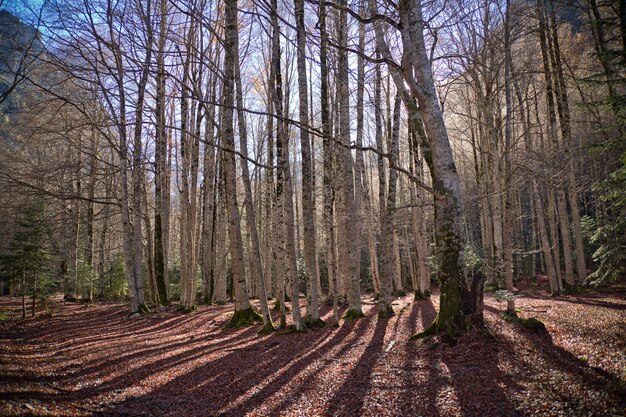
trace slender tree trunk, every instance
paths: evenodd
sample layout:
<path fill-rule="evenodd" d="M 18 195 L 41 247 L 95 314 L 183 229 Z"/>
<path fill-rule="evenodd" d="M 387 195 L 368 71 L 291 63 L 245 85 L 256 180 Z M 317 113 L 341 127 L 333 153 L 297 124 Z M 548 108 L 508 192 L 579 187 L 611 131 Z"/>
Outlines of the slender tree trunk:
<path fill-rule="evenodd" d="M 258 285 L 262 319 L 263 321 L 263 332 L 270 332 L 275 330 L 272 320 L 267 300 L 267 296 L 261 258 L 260 245 L 257 228 L 256 214 L 254 205 L 247 158 L 248 153 L 247 134 L 247 128 L 243 110 L 244 106 L 239 65 L 235 65 L 235 73 L 238 122 L 241 159 L 242 174 L 245 197 L 244 204 L 246 211 L 246 221 L 248 228 L 248 232 L 251 242 L 251 272 L 254 276 Z M 236 50 L 236 57 L 239 56 Z"/>
<path fill-rule="evenodd" d="M 324 324 L 320 318 L 318 300 L 319 291 L 318 286 L 316 250 L 316 239 L 314 205 L 314 180 L 313 176 L 311 142 L 308 132 L 309 125 L 307 80 L 306 67 L 306 36 L 304 20 L 304 0 L 294 0 L 297 32 L 297 57 L 299 100 L 299 116 L 300 122 L 304 129 L 300 128 L 300 144 L 302 163 L 302 203 L 304 234 L 304 249 L 307 277 L 307 305 L 306 320 L 307 324 L 315 326 Z"/>
<path fill-rule="evenodd" d="M 553 69 L 555 73 L 556 82 L 555 86 L 561 133 L 562 143 L 562 150 L 566 164 L 567 194 L 567 198 L 571 211 L 572 220 L 571 224 L 574 235 L 574 241 L 576 250 L 577 274 L 579 282 L 584 282 L 586 275 L 586 267 L 583 240 L 580 222 L 580 214 L 577 189 L 576 185 L 574 159 L 572 153 L 571 123 L 567 87 L 562 69 L 561 54 L 558 36 L 558 30 L 556 22 L 554 1 L 551 0 L 551 18 L 552 40 L 554 59 L 553 61 L 555 65 Z M 567 284 L 573 285 L 575 281 L 573 276 L 566 275 Z M 567 253 L 566 258 L 570 256 Z"/>
<path fill-rule="evenodd" d="M 341 0 L 337 3 L 343 8 L 339 10 L 337 25 L 339 50 L 337 51 L 338 63 L 337 85 L 340 123 L 339 127 L 340 133 L 339 138 L 342 148 L 339 152 L 339 180 L 341 200 L 338 227 L 339 265 L 342 277 L 347 286 L 347 297 L 349 305 L 345 317 L 356 318 L 363 316 L 361 304 L 360 285 L 360 273 L 358 265 L 359 250 L 356 225 L 358 221 L 358 209 L 356 205 L 355 194 L 353 161 L 350 147 L 350 112 L 348 74 L 347 33 L 348 27 L 346 7 L 346 0 Z"/>
<path fill-rule="evenodd" d="M 321 1 L 319 6 L 320 50 L 320 71 L 321 85 L 320 89 L 321 101 L 321 111 L 322 131 L 324 136 L 323 143 L 323 152 L 324 156 L 323 165 L 323 201 L 324 209 L 323 213 L 325 230 L 326 263 L 330 289 L 333 295 L 333 310 L 334 324 L 338 325 L 339 320 L 338 305 L 338 296 L 339 288 L 337 276 L 336 255 L 336 246 L 334 224 L 334 183 L 333 160 L 334 148 L 332 142 L 332 128 L 330 122 L 330 117 L 328 59 L 328 34 L 326 30 L 326 5 Z"/>
<path fill-rule="evenodd" d="M 164 58 L 168 11 L 168 0 L 160 0 L 159 12 L 160 16 L 158 45 L 157 46 L 157 58 L 156 81 L 155 112 L 156 119 L 155 132 L 155 159 L 154 166 L 155 172 L 154 176 L 155 186 L 155 204 L 154 251 L 155 277 L 158 294 L 158 302 L 164 306 L 169 302 L 167 283 L 167 275 L 168 271 L 167 267 L 168 223 L 168 212 L 167 208 L 168 200 L 165 195 L 169 193 L 167 185 L 167 140 L 165 106 L 165 77 Z"/>
<path fill-rule="evenodd" d="M 392 300 L 391 294 L 394 271 L 393 222 L 392 217 L 392 213 L 388 208 L 388 198 L 386 198 L 386 192 L 392 189 L 387 187 L 386 177 L 385 160 L 383 156 L 385 149 L 383 139 L 381 91 L 381 76 L 380 65 L 377 64 L 375 74 L 374 110 L 375 114 L 375 135 L 377 150 L 380 152 L 378 158 L 378 176 L 380 233 L 380 283 L 379 316 L 384 317 L 394 314 L 391 304 Z M 390 169 L 390 173 L 394 170 Z"/>
<path fill-rule="evenodd" d="M 388 138 L 388 148 L 390 156 L 389 171 L 389 178 L 386 209 L 387 213 L 387 221 L 390 229 L 389 232 L 392 238 L 393 270 L 392 275 L 397 295 L 403 294 L 403 288 L 401 276 L 401 267 L 399 242 L 396 229 L 397 218 L 396 211 L 396 204 L 398 173 L 395 167 L 399 165 L 399 135 L 400 123 L 401 101 L 400 95 L 396 94 L 394 102 L 392 129 Z"/>
<path fill-rule="evenodd" d="M 512 109 L 511 86 L 511 72 L 510 63 L 512 59 L 511 56 L 510 0 L 506 0 L 505 23 L 505 104 L 506 108 L 505 125 L 505 148 L 504 159 L 505 167 L 504 190 L 505 193 L 503 247 L 504 245 L 504 277 L 505 287 L 508 292 L 514 293 L 513 278 L 513 261 L 512 257 L 513 235 L 514 224 L 513 219 L 512 201 L 513 197 L 512 182 L 511 153 L 512 127 Z M 516 315 L 514 298 L 510 297 L 507 300 L 507 313 L 511 315 Z"/>

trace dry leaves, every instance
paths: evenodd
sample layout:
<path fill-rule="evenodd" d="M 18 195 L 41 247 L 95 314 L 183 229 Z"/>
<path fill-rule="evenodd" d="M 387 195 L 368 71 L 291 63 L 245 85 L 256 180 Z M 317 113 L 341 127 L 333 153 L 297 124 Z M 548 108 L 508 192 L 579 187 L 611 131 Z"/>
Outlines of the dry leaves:
<path fill-rule="evenodd" d="M 551 298 L 540 292 L 530 291 L 516 302 L 523 317 L 534 316 L 546 322 L 548 335 L 538 335 L 498 318 L 499 304 L 489 296 L 486 301 L 487 331 L 465 335 L 456 346 L 408 341 L 409 337 L 431 322 L 436 314 L 437 298 L 413 303 L 411 295 L 398 300 L 395 318 L 377 321 L 375 307 L 371 302 L 365 303 L 366 318 L 342 323 L 339 329 L 329 327 L 302 334 L 258 336 L 256 327 L 223 331 L 232 306 L 203 306 L 196 314 L 184 315 L 170 308 L 130 321 L 124 305 L 109 302 L 95 305 L 63 304 L 55 316 L 17 322 L 18 302 L 2 297 L 0 307 L 13 309 L 9 319 L 0 323 L 0 415 L 113 415 L 198 416 L 220 415 L 278 416 L 509 416 L 524 415 L 563 416 L 624 415 L 624 380 L 626 376 L 626 302 L 621 294 L 582 295 Z"/>

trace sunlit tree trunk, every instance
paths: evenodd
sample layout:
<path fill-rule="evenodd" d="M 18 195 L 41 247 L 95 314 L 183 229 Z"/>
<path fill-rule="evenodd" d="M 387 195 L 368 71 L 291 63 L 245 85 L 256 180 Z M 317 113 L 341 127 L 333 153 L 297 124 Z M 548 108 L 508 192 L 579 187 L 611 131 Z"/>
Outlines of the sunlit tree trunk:
<path fill-rule="evenodd" d="M 316 250 L 316 237 L 315 224 L 314 201 L 313 195 L 315 190 L 312 171 L 312 158 L 311 143 L 308 131 L 309 127 L 309 118 L 306 64 L 306 37 L 304 19 L 304 0 L 294 0 L 297 32 L 297 57 L 299 104 L 299 117 L 301 125 L 300 134 L 300 144 L 302 163 L 302 205 L 304 232 L 304 249 L 307 277 L 307 303 L 306 322 L 313 326 L 322 324 L 319 313 L 318 296 L 319 292 L 318 285 Z"/>
<path fill-rule="evenodd" d="M 338 66 L 337 85 L 340 123 L 339 128 L 340 133 L 339 138 L 342 147 L 339 151 L 338 169 L 339 173 L 339 192 L 341 196 L 339 208 L 338 227 L 339 266 L 342 277 L 345 281 L 347 290 L 348 309 L 345 317 L 356 318 L 363 316 L 361 305 L 360 284 L 360 274 L 357 257 L 360 257 L 357 234 L 358 208 L 355 200 L 354 171 L 352 155 L 349 147 L 350 143 L 350 112 L 348 74 L 347 36 L 348 26 L 345 0 L 341 0 L 337 3 L 343 7 L 338 13 L 337 27 L 339 48 L 337 52 L 338 57 L 337 68 Z"/>
<path fill-rule="evenodd" d="M 483 316 L 476 296 L 479 292 L 468 290 L 464 275 L 464 239 L 462 225 L 462 204 L 458 176 L 435 87 L 432 69 L 424 36 L 424 22 L 421 3 L 417 0 L 402 0 L 398 6 L 402 28 L 401 33 L 407 68 L 404 73 L 390 65 L 388 67 L 409 114 L 410 121 L 418 132 L 422 132 L 422 120 L 425 134 L 419 134 L 426 161 L 429 165 L 435 196 L 435 231 L 441 296 L 439 313 L 434 322 L 420 336 L 441 332 L 452 336 L 463 330 L 465 319 L 471 317 L 478 321 Z M 385 59 L 392 59 L 380 22 L 375 22 L 377 47 Z M 376 3 L 370 0 L 370 11 L 376 12 Z M 471 289 L 475 289 L 476 285 L 473 281 Z"/>
<path fill-rule="evenodd" d="M 391 295 L 394 270 L 394 264 L 393 227 L 392 214 L 388 207 L 388 200 L 386 196 L 386 191 L 390 191 L 391 187 L 387 188 L 385 161 L 383 155 L 385 152 L 383 137 L 381 91 L 381 70 L 380 65 L 377 65 L 375 71 L 374 101 L 375 137 L 377 149 L 379 153 L 378 160 L 378 177 L 380 233 L 380 255 L 379 259 L 380 271 L 380 283 L 379 316 L 386 317 L 394 313 L 391 305 L 392 299 Z"/>
<path fill-rule="evenodd" d="M 247 289 L 244 263 L 243 246 L 240 224 L 240 217 L 237 199 L 235 152 L 233 121 L 235 65 L 240 65 L 237 61 L 238 36 L 237 15 L 237 0 L 225 0 L 224 41 L 224 77 L 223 90 L 222 139 L 223 149 L 221 153 L 224 175 L 228 221 L 230 250 L 232 265 L 233 286 L 235 298 L 235 313 L 227 325 L 233 327 L 247 324 L 262 319 L 250 306 Z"/>
<path fill-rule="evenodd" d="M 251 273 L 254 277 L 251 281 L 255 280 L 258 287 L 258 294 L 260 301 L 263 324 L 263 332 L 270 332 L 275 329 L 271 317 L 267 299 L 264 274 L 262 263 L 260 245 L 257 227 L 256 212 L 254 206 L 250 176 L 248 165 L 248 158 L 247 127 L 243 109 L 244 109 L 243 95 L 239 65 L 235 65 L 236 96 L 240 147 L 242 175 L 245 196 L 244 203 L 246 211 L 246 220 L 250 242 Z M 236 51 L 236 56 L 237 58 L 239 53 Z M 238 57 L 235 62 L 239 62 Z"/>

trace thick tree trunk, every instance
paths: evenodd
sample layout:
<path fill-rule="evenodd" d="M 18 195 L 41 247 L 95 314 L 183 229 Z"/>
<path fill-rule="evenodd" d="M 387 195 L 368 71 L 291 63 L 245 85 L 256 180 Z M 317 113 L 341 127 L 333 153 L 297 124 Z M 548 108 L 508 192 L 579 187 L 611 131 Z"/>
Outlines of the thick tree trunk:
<path fill-rule="evenodd" d="M 232 264 L 233 287 L 235 298 L 235 313 L 227 325 L 234 327 L 260 320 L 261 318 L 250 306 L 247 289 L 244 263 L 243 244 L 241 234 L 239 209 L 237 200 L 235 152 L 233 121 L 234 93 L 235 65 L 240 65 L 236 61 L 238 54 L 237 0 L 225 0 L 224 34 L 225 32 L 224 53 L 223 115 L 222 113 L 223 150 L 221 153 L 224 175 L 228 220 L 230 249 Z"/>
<path fill-rule="evenodd" d="M 430 169 L 435 197 L 435 231 L 441 296 L 439 314 L 433 323 L 420 336 L 436 333 L 444 333 L 453 337 L 465 328 L 465 321 L 468 316 L 481 319 L 479 286 L 471 285 L 479 291 L 470 291 L 465 281 L 464 264 L 464 239 L 462 227 L 462 204 L 458 177 L 447 132 L 435 87 L 431 64 L 424 38 L 424 22 L 420 0 L 403 0 L 398 4 L 402 27 L 402 39 L 405 53 L 409 58 L 404 76 L 395 68 L 389 66 L 390 72 L 401 95 L 409 114 L 410 120 L 417 132 L 422 132 L 422 120 L 426 135 L 420 134 L 425 157 Z M 377 48 L 381 51 L 384 58 L 391 59 L 391 55 L 385 41 L 381 24 L 375 23 L 377 42 Z M 374 1 L 370 0 L 370 8 L 373 13 L 376 9 Z M 406 90 L 408 84 L 411 94 Z M 420 103 L 418 108 L 415 99 Z"/>

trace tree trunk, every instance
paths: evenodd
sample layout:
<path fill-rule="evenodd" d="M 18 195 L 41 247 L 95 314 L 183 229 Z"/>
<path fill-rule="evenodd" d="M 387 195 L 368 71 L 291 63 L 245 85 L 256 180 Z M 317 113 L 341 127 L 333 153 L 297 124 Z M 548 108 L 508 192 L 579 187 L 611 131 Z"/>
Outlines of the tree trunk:
<path fill-rule="evenodd" d="M 353 161 L 350 147 L 350 110 L 348 76 L 347 34 L 348 28 L 347 24 L 346 0 L 341 0 L 337 3 L 343 8 L 339 10 L 337 24 L 338 36 L 337 67 L 338 65 L 337 83 L 340 124 L 339 129 L 340 133 L 339 140 L 342 146 L 338 165 L 339 171 L 339 191 L 341 198 L 338 227 L 339 265 L 342 277 L 346 284 L 347 291 L 348 309 L 344 317 L 351 318 L 363 317 L 361 304 L 360 285 L 360 272 L 357 267 L 360 254 L 357 235 L 358 209 L 355 199 L 355 194 Z"/>
<path fill-rule="evenodd" d="M 263 332 L 270 332 L 275 330 L 267 300 L 267 293 L 265 285 L 265 280 L 263 272 L 259 238 L 257 229 L 256 212 L 255 212 L 247 157 L 248 153 L 247 134 L 247 128 L 243 110 L 244 106 L 239 65 L 235 65 L 235 73 L 237 106 L 240 148 L 240 152 L 242 156 L 241 162 L 242 174 L 245 196 L 244 204 L 246 211 L 246 221 L 248 228 L 248 232 L 251 242 L 251 272 L 254 276 L 258 285 L 262 319 L 263 321 Z M 238 62 L 238 52 L 235 50 L 236 62 Z"/>
<path fill-rule="evenodd" d="M 458 175 L 435 87 L 431 64 L 424 38 L 424 22 L 420 0 L 404 0 L 399 3 L 399 11 L 402 27 L 402 39 L 405 53 L 410 58 L 408 63 L 409 67 L 403 74 L 396 68 L 389 66 L 390 73 L 409 113 L 410 121 L 418 133 L 422 131 L 422 120 L 426 135 L 420 133 L 421 143 L 427 164 L 429 165 L 435 197 L 435 231 L 440 287 L 440 308 L 437 318 L 420 336 L 424 336 L 435 333 L 444 333 L 449 336 L 453 337 L 465 328 L 465 320 L 470 316 L 479 320 L 483 317 L 480 308 L 480 291 L 470 291 L 465 281 L 464 266 L 464 239 L 462 225 L 462 206 Z M 380 22 L 375 22 L 377 46 L 385 59 L 392 59 L 391 54 L 386 44 Z M 377 9 L 374 1 L 370 0 L 370 8 L 373 13 Z M 473 282 L 472 289 L 480 287 Z M 420 103 L 418 108 L 415 99 Z M 407 84 L 411 92 L 407 92 Z"/>
<path fill-rule="evenodd" d="M 297 56 L 299 99 L 299 116 L 301 125 L 305 128 L 300 130 L 300 143 L 302 163 L 302 202 L 304 233 L 304 251 L 307 275 L 307 304 L 306 323 L 314 326 L 322 324 L 319 313 L 318 296 L 319 291 L 318 286 L 316 250 L 316 239 L 313 196 L 314 192 L 314 186 L 312 170 L 312 160 L 311 143 L 308 131 L 309 125 L 307 79 L 306 68 L 306 37 L 304 19 L 304 0 L 294 0 L 297 31 Z"/>
<path fill-rule="evenodd" d="M 230 249 L 232 264 L 233 287 L 235 296 L 235 312 L 227 326 L 236 327 L 262 319 L 250 306 L 247 289 L 244 262 L 242 236 L 241 238 L 240 218 L 237 199 L 236 180 L 236 167 L 234 153 L 235 149 L 233 123 L 234 91 L 235 65 L 240 65 L 236 61 L 238 54 L 237 0 L 225 0 L 224 41 L 224 71 L 222 129 L 223 133 L 223 149 L 221 153 L 224 175 L 228 220 Z"/>
<path fill-rule="evenodd" d="M 321 104 L 321 116 L 323 137 L 323 152 L 324 156 L 323 165 L 323 211 L 327 273 L 329 282 L 329 289 L 333 296 L 333 310 L 334 324 L 338 325 L 339 320 L 338 307 L 338 296 L 339 290 L 338 286 L 336 256 L 336 246 L 334 224 L 334 202 L 335 198 L 334 185 L 333 159 L 334 149 L 332 141 L 332 128 L 330 122 L 330 109 L 328 85 L 329 78 L 328 69 L 328 34 L 326 30 L 326 5 L 320 1 L 319 9 L 320 47 L 320 72 L 321 84 L 320 88 Z"/>

